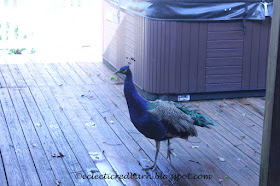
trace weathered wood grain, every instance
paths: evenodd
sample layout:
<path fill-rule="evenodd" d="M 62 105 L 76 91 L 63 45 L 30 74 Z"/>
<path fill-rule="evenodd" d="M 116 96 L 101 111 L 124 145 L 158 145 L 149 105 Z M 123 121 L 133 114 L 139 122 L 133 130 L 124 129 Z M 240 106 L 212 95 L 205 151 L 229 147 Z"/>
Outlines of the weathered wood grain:
<path fill-rule="evenodd" d="M 39 87 L 42 92 L 53 114 L 57 121 L 60 128 L 63 132 L 69 143 L 79 162 L 85 174 L 90 174 L 92 170 L 97 170 L 97 168 L 83 144 L 73 127 L 65 115 L 63 111 L 64 108 L 59 105 L 55 97 L 51 91 L 49 87 Z M 93 184 L 93 183 L 97 185 L 104 185 L 106 182 L 102 179 L 89 179 L 89 182 Z M 101 175 L 100 172 L 95 172 L 95 175 Z"/>
<path fill-rule="evenodd" d="M 62 144 L 57 143 L 57 139 L 52 137 L 49 131 L 54 129 L 50 129 L 47 126 L 47 125 L 43 119 L 39 110 L 37 107 L 36 103 L 33 98 L 33 96 L 29 90 L 29 89 L 25 88 L 20 90 L 21 95 L 29 115 L 31 119 L 35 129 L 37 133 L 43 148 L 45 152 L 45 154 L 50 164 L 52 170 L 56 178 L 56 180 L 60 181 L 62 185 L 74 185 L 74 184 L 67 169 L 65 165 L 64 157 L 61 158 L 53 157 L 54 154 L 59 155 L 60 151 L 57 147 L 58 146 Z M 60 152 L 63 153 L 64 155 L 64 152 Z"/>
<path fill-rule="evenodd" d="M 1 122 L 0 129 L 0 137 L 1 161 L 2 159 L 1 165 L 3 162 L 3 171 L 5 171 L 4 175 L 3 174 L 1 171 L 1 180 L 7 181 L 11 185 L 24 185 L 24 181 L 23 176 L 21 172 L 20 165 L 18 160 L 16 154 L 13 144 L 6 121 L 2 108 L 0 110 L 0 124 Z M 6 178 L 2 178 L 3 176 Z M 4 169 L 5 166 L 5 170 Z"/>
<path fill-rule="evenodd" d="M 24 184 L 29 185 L 41 185 L 40 179 L 30 152 L 29 149 L 34 147 L 32 146 L 32 142 L 27 142 L 16 114 L 16 112 L 11 99 L 9 93 L 7 89 L 0 89 L 0 97 L 1 103 L 7 124 L 10 135 L 13 142 L 12 146 L 13 146 L 14 151 L 16 154 L 21 171 L 23 179 L 24 179 Z M 13 174 L 12 172 L 11 177 Z M 4 153 L 6 152 L 1 152 Z"/>
<path fill-rule="evenodd" d="M 2 75 L 5 80 L 5 83 L 7 87 L 17 87 L 17 85 L 12 74 L 9 69 L 8 65 L 4 64 L 0 64 L 0 68 Z"/>
<path fill-rule="evenodd" d="M 52 170 L 45 152 L 42 145 L 43 141 L 40 141 L 34 125 L 25 106 L 21 96 L 18 89 L 9 89 L 9 93 L 19 121 L 21 130 L 22 130 L 30 152 L 38 175 L 39 175 L 40 181 L 43 185 L 45 185 L 51 183 L 55 184 L 56 183 L 56 179 L 54 175 Z"/>
<path fill-rule="evenodd" d="M 6 178 L 6 174 L 4 168 L 4 164 L 3 163 L 1 151 L 0 152 L 0 175 L 1 185 L 6 186 L 8 185 Z"/>
<path fill-rule="evenodd" d="M 81 109 L 76 110 L 74 105 L 72 106 L 71 106 L 69 101 L 73 100 L 71 98 L 69 93 L 70 89 L 63 86 L 61 87 L 52 87 L 51 89 L 59 104 L 63 109 L 63 111 L 68 119 L 70 124 L 76 132 L 86 149 L 88 153 L 91 157 L 94 163 L 100 172 L 100 173 L 104 175 L 105 174 L 114 175 L 114 171 L 108 161 L 104 156 L 102 150 L 98 147 L 97 142 L 93 139 L 87 128 L 91 126 L 87 126 L 91 123 L 89 122 L 93 122 L 90 116 L 81 117 L 84 115 L 81 115 L 82 111 Z M 122 185 L 119 179 L 107 179 L 104 181 L 106 181 L 108 185 Z M 135 180 L 125 180 L 126 184 L 136 184 Z M 96 154 L 95 156 L 93 155 Z"/>
<path fill-rule="evenodd" d="M 90 185 L 89 181 L 85 179 L 76 179 L 76 177 L 75 177 L 77 173 L 85 174 L 76 156 L 75 155 L 73 150 L 71 149 L 72 145 L 70 145 L 67 138 L 65 138 L 63 131 L 60 127 L 58 122 L 54 116 L 44 97 L 42 93 L 38 87 L 33 87 L 29 89 L 33 96 L 36 103 L 40 103 L 41 104 L 37 104 L 37 106 L 48 129 L 52 137 L 55 141 L 57 145 L 58 151 L 64 154 L 63 160 L 67 169 L 70 174 L 72 179 L 76 186 L 77 185 Z M 22 92 L 27 92 L 23 88 Z"/>

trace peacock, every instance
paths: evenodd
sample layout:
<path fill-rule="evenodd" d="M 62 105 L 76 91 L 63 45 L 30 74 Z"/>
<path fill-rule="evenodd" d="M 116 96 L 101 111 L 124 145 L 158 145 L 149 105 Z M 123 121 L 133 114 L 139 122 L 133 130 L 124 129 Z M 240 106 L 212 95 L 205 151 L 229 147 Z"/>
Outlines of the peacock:
<path fill-rule="evenodd" d="M 146 137 L 155 140 L 156 144 L 156 151 L 154 163 L 151 167 L 144 168 L 145 170 L 152 169 L 152 171 L 156 168 L 156 164 L 159 151 L 160 147 L 160 142 L 167 140 L 168 147 L 167 152 L 167 159 L 171 160 L 171 156 L 170 139 L 175 138 L 181 138 L 187 140 L 189 136 L 197 136 L 198 134 L 196 129 L 194 125 L 210 128 L 209 126 L 214 124 L 212 120 L 205 116 L 178 104 L 174 102 L 157 100 L 155 101 L 147 101 L 142 98 L 137 92 L 134 85 L 133 80 L 133 76 L 129 66 L 122 66 L 116 73 L 120 73 L 126 76 L 124 84 L 124 92 L 128 107 L 131 121 L 140 133 L 141 133 Z"/>

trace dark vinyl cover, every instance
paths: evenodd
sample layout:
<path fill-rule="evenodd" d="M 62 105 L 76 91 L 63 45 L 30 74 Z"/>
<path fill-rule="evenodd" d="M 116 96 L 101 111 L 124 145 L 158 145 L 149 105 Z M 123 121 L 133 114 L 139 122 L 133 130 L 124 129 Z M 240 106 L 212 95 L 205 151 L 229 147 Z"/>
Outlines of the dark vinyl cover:
<path fill-rule="evenodd" d="M 264 20 L 266 15 L 272 16 L 272 8 L 273 4 L 272 0 L 267 0 L 265 1 L 259 0 L 195 0 L 131 0 L 105 0 L 111 3 L 116 5 L 120 11 L 121 8 L 134 13 L 138 15 L 152 19 L 161 20 L 170 20 L 193 21 L 220 20 Z"/>

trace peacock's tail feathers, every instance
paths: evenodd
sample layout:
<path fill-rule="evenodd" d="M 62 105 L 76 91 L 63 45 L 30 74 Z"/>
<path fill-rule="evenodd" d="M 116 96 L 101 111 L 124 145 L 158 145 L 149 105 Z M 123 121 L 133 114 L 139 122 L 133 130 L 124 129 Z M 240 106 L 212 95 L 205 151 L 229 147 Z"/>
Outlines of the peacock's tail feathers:
<path fill-rule="evenodd" d="M 214 125 L 214 122 L 209 118 L 203 114 L 201 114 L 195 111 L 196 110 L 191 110 L 187 107 L 186 107 L 176 104 L 177 109 L 178 108 L 187 114 L 191 116 L 194 121 L 194 123 L 193 124 L 201 127 L 205 127 L 210 128 L 209 125 Z"/>

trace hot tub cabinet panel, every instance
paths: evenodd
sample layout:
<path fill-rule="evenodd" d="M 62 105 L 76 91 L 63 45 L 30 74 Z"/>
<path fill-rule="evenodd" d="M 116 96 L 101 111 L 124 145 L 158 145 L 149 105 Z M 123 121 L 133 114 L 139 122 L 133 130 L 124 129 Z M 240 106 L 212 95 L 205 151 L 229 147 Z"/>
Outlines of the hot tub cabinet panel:
<path fill-rule="evenodd" d="M 270 17 L 262 21 L 246 21 L 245 24 L 241 21 L 198 22 L 176 21 L 161 21 L 148 19 L 123 10 L 118 14 L 117 7 L 108 3 L 104 2 L 104 32 L 103 58 L 105 62 L 116 69 L 124 65 L 130 64 L 134 75 L 134 81 L 137 86 L 145 92 L 157 95 L 203 94 L 219 92 L 238 93 L 246 92 L 246 95 L 263 95 L 265 87 L 267 59 L 268 55 L 268 45 L 270 29 Z"/>

